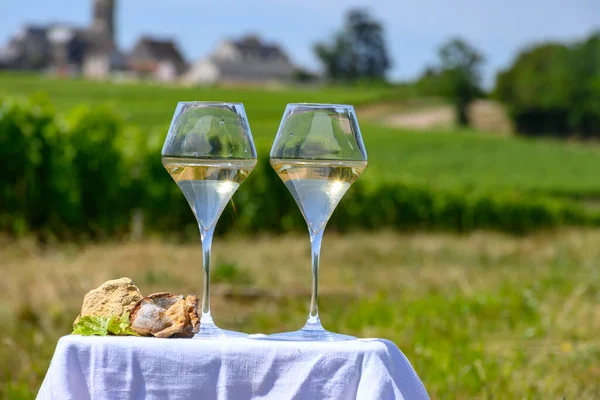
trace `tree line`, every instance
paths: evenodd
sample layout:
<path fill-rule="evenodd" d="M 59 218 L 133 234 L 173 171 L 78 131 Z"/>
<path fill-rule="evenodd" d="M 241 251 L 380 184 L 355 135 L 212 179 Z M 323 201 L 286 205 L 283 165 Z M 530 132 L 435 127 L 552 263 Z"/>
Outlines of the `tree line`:
<path fill-rule="evenodd" d="M 422 95 L 445 97 L 454 105 L 457 123 L 464 126 L 469 125 L 469 106 L 478 98 L 491 97 L 504 104 L 517 132 L 524 135 L 545 135 L 587 138 L 600 137 L 600 31 L 585 39 L 571 44 L 553 42 L 536 44 L 523 49 L 508 68 L 497 74 L 495 87 L 487 94 L 482 85 L 482 68 L 486 59 L 479 50 L 460 37 L 451 38 L 439 46 L 437 64 L 426 67 L 420 78 L 413 83 Z M 343 27 L 327 42 L 315 44 L 314 51 L 324 67 L 326 77 L 331 81 L 349 83 L 360 81 L 386 82 L 386 74 L 392 66 L 386 43 L 384 25 L 364 9 L 355 9 L 348 13 Z"/>
<path fill-rule="evenodd" d="M 600 33 L 596 33 L 584 40 L 570 44 L 556 43 L 545 43 L 525 49 L 517 57 L 512 66 L 498 74 L 494 94 L 496 98 L 506 104 L 518 132 L 527 135 L 554 135 L 560 137 L 577 136 L 583 138 L 600 137 Z"/>

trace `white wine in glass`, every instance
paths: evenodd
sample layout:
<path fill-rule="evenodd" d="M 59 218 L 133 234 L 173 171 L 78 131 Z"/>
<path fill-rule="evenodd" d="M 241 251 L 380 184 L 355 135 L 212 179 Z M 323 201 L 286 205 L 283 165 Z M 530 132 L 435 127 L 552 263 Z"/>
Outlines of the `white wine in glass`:
<path fill-rule="evenodd" d="M 308 340 L 325 341 L 354 339 L 354 337 L 330 332 L 323 328 L 318 314 L 318 280 L 321 243 L 326 225 L 336 207 L 346 192 L 367 166 L 367 157 L 353 107 L 346 105 L 320 104 L 288 104 L 270 154 L 272 166 L 292 195 L 306 221 L 310 235 L 312 262 L 312 294 L 308 319 L 304 327 L 298 331 L 269 335 L 268 339 L 293 340 Z"/>
<path fill-rule="evenodd" d="M 351 185 L 359 176 L 366 167 L 367 161 L 300 160 L 302 161 L 272 158 L 271 165 L 285 184 L 297 203 L 311 231 L 319 232 L 324 229 L 331 215 L 339 202 Z"/>
<path fill-rule="evenodd" d="M 225 207 L 239 186 L 247 177 L 256 165 L 256 160 L 240 160 L 222 159 L 218 160 L 204 159 L 164 157 L 162 161 L 166 169 L 182 191 L 196 218 L 201 228 L 206 231 L 215 225 Z"/>
<path fill-rule="evenodd" d="M 227 204 L 241 184 L 245 180 L 256 165 L 256 152 L 243 105 L 238 103 L 192 102 L 180 102 L 177 107 L 162 152 L 162 163 L 184 195 L 198 223 L 203 251 L 203 290 L 200 329 L 195 338 L 210 339 L 228 337 L 246 337 L 246 334 L 220 329 L 214 323 L 210 308 L 210 265 L 212 241 L 217 222 Z"/>

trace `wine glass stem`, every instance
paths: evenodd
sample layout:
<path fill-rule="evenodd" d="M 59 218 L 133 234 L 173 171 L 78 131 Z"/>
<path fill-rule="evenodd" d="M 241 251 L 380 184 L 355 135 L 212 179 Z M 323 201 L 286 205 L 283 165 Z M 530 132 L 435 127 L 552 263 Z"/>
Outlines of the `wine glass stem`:
<path fill-rule="evenodd" d="M 215 227 L 214 225 L 206 231 L 201 226 L 200 228 L 203 254 L 203 284 L 202 309 L 201 324 L 206 325 L 212 325 L 213 322 L 210 310 L 210 264 L 212 241 Z"/>
<path fill-rule="evenodd" d="M 318 314 L 318 282 L 319 268 L 321 244 L 323 236 L 324 230 L 324 228 L 317 232 L 310 231 L 310 235 L 312 259 L 312 282 L 311 299 L 310 310 L 307 325 L 312 325 L 316 327 L 321 327 L 321 325 Z"/>

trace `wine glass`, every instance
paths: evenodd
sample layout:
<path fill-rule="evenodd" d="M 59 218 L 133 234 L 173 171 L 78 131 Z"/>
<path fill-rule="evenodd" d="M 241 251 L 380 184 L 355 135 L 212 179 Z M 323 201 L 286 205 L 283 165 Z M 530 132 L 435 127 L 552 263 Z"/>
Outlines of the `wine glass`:
<path fill-rule="evenodd" d="M 270 338 L 286 340 L 347 340 L 356 338 L 326 331 L 320 321 L 318 311 L 318 277 L 321 242 L 326 224 L 337 205 L 346 192 L 367 166 L 367 157 L 353 106 L 329 104 L 288 104 L 270 154 L 271 164 L 295 199 L 307 223 L 310 236 L 312 259 L 312 292 L 309 316 L 305 326 L 298 331 L 269 335 Z"/>
<path fill-rule="evenodd" d="M 194 214 L 199 226 L 203 252 L 203 289 L 200 328 L 195 338 L 246 337 L 243 333 L 228 331 L 219 328 L 214 324 L 210 309 L 210 269 L 211 245 L 216 224 L 226 205 L 240 185 L 252 171 L 256 164 L 256 152 L 243 104 L 237 103 L 198 102 L 180 102 L 177 106 L 162 151 L 162 163 L 182 191 Z"/>

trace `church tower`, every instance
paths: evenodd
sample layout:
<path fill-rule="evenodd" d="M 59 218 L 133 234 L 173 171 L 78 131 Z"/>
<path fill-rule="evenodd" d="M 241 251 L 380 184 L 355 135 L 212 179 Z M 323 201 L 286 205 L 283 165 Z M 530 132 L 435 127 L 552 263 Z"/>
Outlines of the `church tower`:
<path fill-rule="evenodd" d="M 83 74 L 87 77 L 105 79 L 114 71 L 123 70 L 126 68 L 126 61 L 124 55 L 117 49 L 115 37 L 115 28 L 116 0 L 93 0 L 93 19 L 88 34 L 86 54 L 83 65 Z"/>
<path fill-rule="evenodd" d="M 115 35 L 115 25 L 114 21 L 115 17 L 115 0 L 93 0 L 93 15 L 92 30 L 99 34 L 105 35 L 105 38 L 114 43 Z"/>

